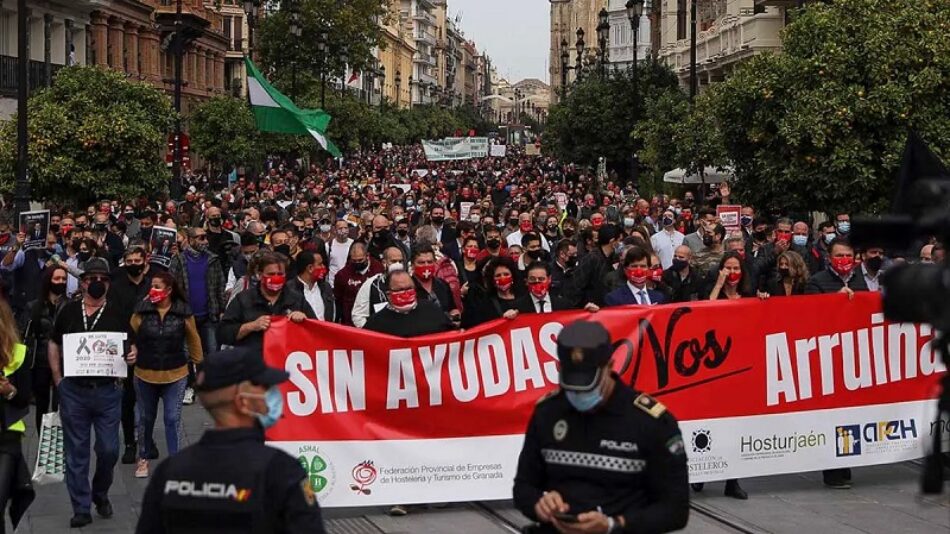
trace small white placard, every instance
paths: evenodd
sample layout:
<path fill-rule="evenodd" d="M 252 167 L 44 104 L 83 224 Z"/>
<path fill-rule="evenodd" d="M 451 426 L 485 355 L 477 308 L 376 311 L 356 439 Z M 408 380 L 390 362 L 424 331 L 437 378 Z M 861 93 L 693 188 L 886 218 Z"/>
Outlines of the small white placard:
<path fill-rule="evenodd" d="M 128 368 L 124 358 L 125 351 L 123 342 L 127 339 L 127 333 L 115 332 L 83 332 L 63 335 L 64 377 L 79 377 L 90 376 L 101 377 L 106 376 L 123 378 L 127 377 Z"/>

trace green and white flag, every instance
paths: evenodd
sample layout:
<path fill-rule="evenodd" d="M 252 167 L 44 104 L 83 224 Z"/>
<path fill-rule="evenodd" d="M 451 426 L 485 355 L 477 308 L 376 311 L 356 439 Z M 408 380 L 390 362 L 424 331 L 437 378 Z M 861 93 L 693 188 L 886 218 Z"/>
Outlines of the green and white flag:
<path fill-rule="evenodd" d="M 250 105 L 260 131 L 289 134 L 308 134 L 313 136 L 321 146 L 335 157 L 342 157 L 340 150 L 325 136 L 331 117 L 322 110 L 306 110 L 298 108 L 292 101 L 282 94 L 268 82 L 249 58 L 245 57 Z"/>

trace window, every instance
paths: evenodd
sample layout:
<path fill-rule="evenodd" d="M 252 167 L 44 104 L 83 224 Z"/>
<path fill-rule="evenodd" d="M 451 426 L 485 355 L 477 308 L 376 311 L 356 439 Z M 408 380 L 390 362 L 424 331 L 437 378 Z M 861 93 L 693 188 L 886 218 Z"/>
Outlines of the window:
<path fill-rule="evenodd" d="M 681 40 L 687 38 L 687 0 L 677 0 L 677 40 Z"/>

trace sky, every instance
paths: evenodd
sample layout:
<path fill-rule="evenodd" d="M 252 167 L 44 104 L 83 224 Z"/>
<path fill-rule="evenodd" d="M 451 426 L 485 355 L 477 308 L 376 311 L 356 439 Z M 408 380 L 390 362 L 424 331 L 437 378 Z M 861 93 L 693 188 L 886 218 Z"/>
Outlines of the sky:
<path fill-rule="evenodd" d="M 500 75 L 514 83 L 526 78 L 536 78 L 547 82 L 550 39 L 550 9 L 548 0 L 448 0 L 448 12 L 451 17 L 461 14 L 461 28 L 468 39 L 474 40 L 479 51 L 486 51 Z"/>

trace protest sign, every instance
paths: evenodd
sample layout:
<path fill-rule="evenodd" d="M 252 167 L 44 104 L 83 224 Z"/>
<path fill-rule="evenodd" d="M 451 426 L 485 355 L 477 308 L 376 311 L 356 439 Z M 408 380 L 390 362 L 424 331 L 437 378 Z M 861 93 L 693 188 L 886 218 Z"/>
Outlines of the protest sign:
<path fill-rule="evenodd" d="M 460 220 L 468 220 L 471 209 L 475 202 L 460 202 L 459 205 L 460 210 L 459 211 L 459 216 Z"/>
<path fill-rule="evenodd" d="M 729 232 L 740 229 L 740 218 L 741 206 L 737 205 L 719 205 L 717 208 L 717 216 L 720 220 L 724 228 Z"/>
<path fill-rule="evenodd" d="M 149 261 L 167 268 L 171 265 L 172 249 L 177 243 L 177 234 L 175 229 L 159 226 L 153 226 L 150 242 L 150 257 Z"/>
<path fill-rule="evenodd" d="M 453 137 L 440 140 L 422 141 L 424 152 L 428 161 L 438 161 L 461 160 L 487 157 L 489 153 L 488 137 Z"/>
<path fill-rule="evenodd" d="M 19 232 L 23 233 L 26 237 L 23 246 L 23 250 L 43 249 L 46 245 L 46 237 L 49 230 L 50 220 L 50 210 L 41 210 L 24 212 L 19 214 Z"/>
<path fill-rule="evenodd" d="M 509 498 L 524 431 L 537 399 L 557 385 L 556 338 L 563 325 L 578 319 L 596 319 L 606 327 L 614 340 L 625 340 L 613 359 L 621 381 L 656 397 L 680 420 L 693 482 L 896 462 L 921 457 L 921 443 L 930 440 L 935 428 L 925 415 L 944 367 L 929 346 L 934 331 L 927 325 L 884 323 L 878 293 L 867 293 L 854 296 L 832 295 L 605 309 L 594 315 L 580 311 L 522 315 L 512 321 L 498 320 L 464 332 L 403 339 L 312 320 L 298 325 L 276 317 L 265 337 L 265 358 L 270 365 L 288 370 L 291 379 L 280 387 L 285 399 L 284 417 L 268 433 L 268 441 L 310 466 L 311 483 L 325 506 L 352 506 L 501 499 Z"/>
<path fill-rule="evenodd" d="M 490 157 L 505 157 L 507 150 L 507 146 L 502 144 L 495 144 L 490 146 Z"/>
<path fill-rule="evenodd" d="M 125 353 L 124 344 L 127 334 L 119 332 L 83 332 L 63 335 L 63 377 L 99 376 L 126 377 L 128 368 L 124 358 Z"/>

